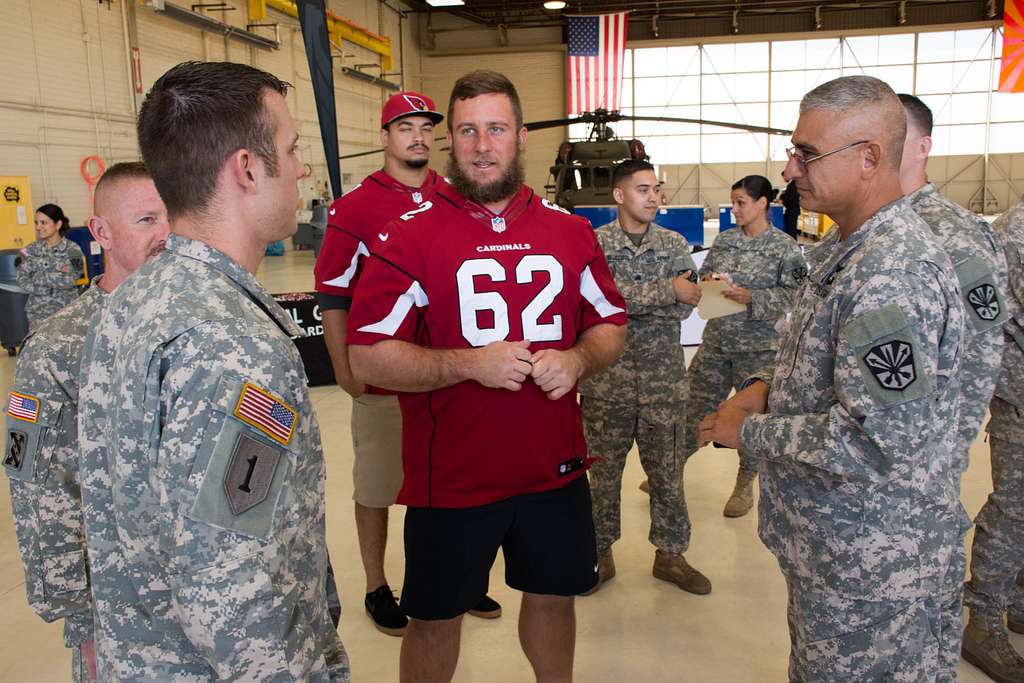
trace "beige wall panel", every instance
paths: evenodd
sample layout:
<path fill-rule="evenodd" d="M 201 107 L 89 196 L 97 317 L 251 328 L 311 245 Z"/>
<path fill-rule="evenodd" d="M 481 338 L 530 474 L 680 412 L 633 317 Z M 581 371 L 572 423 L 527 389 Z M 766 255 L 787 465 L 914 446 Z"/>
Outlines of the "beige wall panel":
<path fill-rule="evenodd" d="M 99 153 L 108 164 L 138 158 L 128 58 L 122 21 L 122 4 L 134 2 L 144 92 L 171 66 L 187 60 L 226 60 L 253 64 L 295 84 L 288 101 L 300 132 L 302 156 L 321 185 L 328 177 L 298 20 L 271 10 L 266 21 L 280 24 L 281 49 L 269 51 L 179 22 L 131 0 L 98 3 L 93 0 L 3 0 L 4 21 L 0 23 L 0 37 L 6 68 L 0 71 L 0 116 L 4 124 L 0 137 L 0 172 L 30 176 L 34 202 L 59 202 L 76 223 L 83 222 L 88 211 L 88 189 L 78 170 L 83 157 Z M 379 145 L 379 110 L 389 92 L 344 76 L 338 67 L 379 62 L 379 55 L 345 42 L 342 57 L 335 60 L 335 82 L 342 153 Z M 393 71 L 400 71 L 398 17 L 390 10 L 379 11 L 378 0 L 331 0 L 328 5 L 334 11 L 375 32 L 390 36 L 395 47 Z M 419 50 L 414 18 L 403 22 L 405 70 L 419 88 Z M 342 167 L 353 179 L 346 188 L 380 165 L 380 157 L 366 157 Z M 228 0 L 237 10 L 207 14 L 241 28 L 247 23 L 245 0 Z M 306 200 L 314 195 L 313 180 L 302 183 Z M 270 37 L 273 30 L 261 27 L 253 31 Z"/>
<path fill-rule="evenodd" d="M 0 99 L 6 102 L 14 102 L 38 104 L 42 97 L 37 71 L 38 62 L 36 50 L 57 52 L 63 48 L 63 43 L 68 37 L 62 34 L 60 41 L 53 41 L 49 44 L 37 44 L 33 30 L 36 23 L 32 18 L 29 0 L 4 0 L 4 20 L 0 22 L 0 45 L 3 45 L 5 68 L 0 69 Z"/>
<path fill-rule="evenodd" d="M 566 106 L 564 75 L 565 54 L 558 52 L 532 52 L 491 54 L 471 56 L 423 57 L 421 62 L 424 91 L 433 98 L 442 111 L 446 111 L 451 88 L 460 76 L 475 69 L 486 68 L 502 72 L 514 82 L 521 98 L 526 121 L 551 119 L 565 116 Z M 566 128 L 554 128 L 529 133 L 525 159 L 527 183 L 541 194 L 559 145 L 566 139 Z M 439 151 L 442 145 L 438 143 L 432 156 L 432 166 L 443 171 L 448 153 Z"/>

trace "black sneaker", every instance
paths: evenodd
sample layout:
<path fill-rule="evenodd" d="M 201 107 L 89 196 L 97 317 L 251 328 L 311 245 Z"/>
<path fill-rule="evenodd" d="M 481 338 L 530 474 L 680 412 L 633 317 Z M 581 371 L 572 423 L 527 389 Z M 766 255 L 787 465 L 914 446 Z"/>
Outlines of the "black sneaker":
<path fill-rule="evenodd" d="M 406 616 L 401 613 L 394 595 L 389 586 L 385 584 L 374 591 L 366 594 L 364 603 L 366 612 L 378 630 L 388 635 L 400 637 L 404 635 L 408 620 Z"/>
<path fill-rule="evenodd" d="M 500 604 L 485 594 L 480 600 L 468 613 L 479 618 L 488 619 L 495 619 L 500 617 L 502 612 Z"/>

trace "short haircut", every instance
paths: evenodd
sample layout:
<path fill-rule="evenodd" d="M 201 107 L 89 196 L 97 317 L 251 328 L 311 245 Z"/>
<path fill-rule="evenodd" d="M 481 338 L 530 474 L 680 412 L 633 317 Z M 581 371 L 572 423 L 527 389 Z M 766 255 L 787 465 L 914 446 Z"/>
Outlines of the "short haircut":
<path fill-rule="evenodd" d="M 143 162 L 137 161 L 131 162 L 120 162 L 115 164 L 106 170 L 98 181 L 94 191 L 94 196 L 98 195 L 102 189 L 121 180 L 136 179 L 151 179 L 151 175 Z"/>
<path fill-rule="evenodd" d="M 874 106 L 880 109 L 884 118 L 877 133 L 881 139 L 883 146 L 888 154 L 893 168 L 898 169 L 901 161 L 903 147 L 906 135 L 906 117 L 899 99 L 889 85 L 877 78 L 857 75 L 840 77 L 822 84 L 805 94 L 801 101 L 799 110 L 801 114 L 814 110 L 824 110 L 842 113 Z"/>
<path fill-rule="evenodd" d="M 643 160 L 635 160 L 631 159 L 623 162 L 616 166 L 613 172 L 612 179 L 612 188 L 616 187 L 636 173 L 643 171 L 648 171 L 655 172 L 655 168 L 650 162 Z"/>
<path fill-rule="evenodd" d="M 523 116 L 521 102 L 514 84 L 504 75 L 495 71 L 487 70 L 476 70 L 459 78 L 454 85 L 449 100 L 447 119 L 449 126 L 453 125 L 453 112 L 456 101 L 474 98 L 486 94 L 504 94 L 510 99 L 514 113 L 517 132 L 523 125 Z"/>
<path fill-rule="evenodd" d="M 917 97 L 909 94 L 901 93 L 898 96 L 909 118 L 917 129 L 927 136 L 931 136 L 933 128 L 933 114 L 929 107 Z"/>
<path fill-rule="evenodd" d="M 757 175 L 749 175 L 742 178 L 731 186 L 731 190 L 743 189 L 755 202 L 762 197 L 766 198 L 767 203 L 770 204 L 778 196 L 778 190 L 773 188 L 770 181 L 763 176 Z"/>
<path fill-rule="evenodd" d="M 244 64 L 225 62 L 185 62 L 173 67 L 156 81 L 141 107 L 138 122 L 138 138 L 142 155 L 171 218 L 188 213 L 201 213 L 206 210 L 215 191 L 218 176 L 225 161 L 240 148 L 249 149 L 262 160 L 271 176 L 279 174 L 274 139 L 275 129 L 266 112 L 264 97 L 269 92 L 286 95 L 289 84 L 268 73 Z"/>

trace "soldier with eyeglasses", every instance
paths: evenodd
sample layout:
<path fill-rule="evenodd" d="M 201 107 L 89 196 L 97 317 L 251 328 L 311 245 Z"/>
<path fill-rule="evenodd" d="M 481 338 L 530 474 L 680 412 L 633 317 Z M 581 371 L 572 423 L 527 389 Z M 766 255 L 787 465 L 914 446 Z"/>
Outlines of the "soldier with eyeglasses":
<path fill-rule="evenodd" d="M 804 96 L 784 176 L 795 181 L 803 207 L 829 214 L 838 224 L 807 256 L 809 274 L 800 289 L 773 368 L 759 373 L 699 426 L 701 439 L 741 448 L 760 462 L 759 535 L 776 557 L 787 583 L 791 648 L 789 677 L 795 681 L 877 680 L 896 681 L 943 681 L 940 653 L 941 588 L 960 536 L 959 497 L 948 476 L 958 451 L 958 402 L 965 315 L 952 262 L 901 191 L 899 172 L 906 127 L 903 105 L 888 85 L 873 77 L 851 76 L 824 83 Z"/>

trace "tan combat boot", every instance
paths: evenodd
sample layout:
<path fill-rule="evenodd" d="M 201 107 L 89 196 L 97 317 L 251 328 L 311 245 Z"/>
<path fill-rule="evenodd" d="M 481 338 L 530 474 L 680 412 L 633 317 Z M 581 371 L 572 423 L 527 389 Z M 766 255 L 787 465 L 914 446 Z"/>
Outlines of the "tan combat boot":
<path fill-rule="evenodd" d="M 962 653 L 964 659 L 980 669 L 997 683 L 1024 683 L 1024 661 L 1010 643 L 1001 616 L 987 616 L 972 612 L 963 638 Z"/>
<path fill-rule="evenodd" d="M 612 549 L 608 548 L 606 551 L 599 553 L 598 562 L 598 582 L 593 588 L 583 593 L 582 596 L 588 596 L 597 592 L 603 584 L 613 578 L 616 573 Z"/>
<path fill-rule="evenodd" d="M 757 476 L 757 471 L 741 469 L 738 472 L 734 490 L 726 504 L 723 512 L 724 516 L 732 518 L 743 517 L 753 506 L 753 483 Z"/>
<path fill-rule="evenodd" d="M 654 577 L 674 584 L 688 592 L 701 595 L 711 593 L 711 583 L 702 573 L 690 566 L 682 555 L 673 555 L 657 549 L 652 573 Z"/>
<path fill-rule="evenodd" d="M 1007 627 L 1015 633 L 1024 634 L 1024 613 L 1016 612 L 1010 610 L 1007 614 Z"/>

